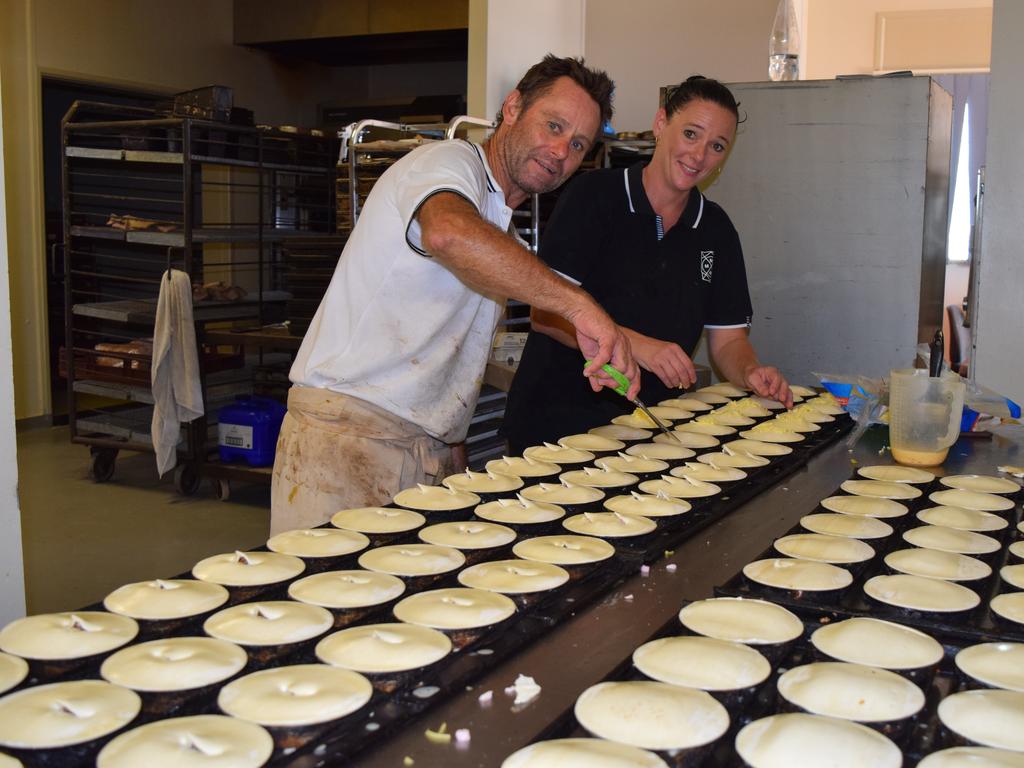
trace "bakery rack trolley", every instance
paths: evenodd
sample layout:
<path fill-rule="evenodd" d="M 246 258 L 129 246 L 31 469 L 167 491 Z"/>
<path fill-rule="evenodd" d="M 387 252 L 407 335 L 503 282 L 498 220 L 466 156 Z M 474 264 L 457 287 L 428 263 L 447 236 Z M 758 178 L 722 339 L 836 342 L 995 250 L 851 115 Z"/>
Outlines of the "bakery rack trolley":
<path fill-rule="evenodd" d="M 241 349 L 205 343 L 207 331 L 235 324 L 266 324 L 280 319 L 288 295 L 281 290 L 283 248 L 288 242 L 334 235 L 334 137 L 180 116 L 154 109 L 76 101 L 62 120 L 62 181 L 65 264 L 65 345 L 59 366 L 67 381 L 69 423 L 72 442 L 90 447 L 94 480 L 110 480 L 119 450 L 153 451 L 149 429 L 153 399 L 150 387 L 151 348 L 145 340 L 152 336 L 161 277 L 170 267 L 189 273 L 194 287 L 194 311 L 206 416 L 184 425 L 174 483 L 183 494 L 197 491 L 220 407 L 253 390 L 253 373 L 266 361 L 246 359 Z"/>

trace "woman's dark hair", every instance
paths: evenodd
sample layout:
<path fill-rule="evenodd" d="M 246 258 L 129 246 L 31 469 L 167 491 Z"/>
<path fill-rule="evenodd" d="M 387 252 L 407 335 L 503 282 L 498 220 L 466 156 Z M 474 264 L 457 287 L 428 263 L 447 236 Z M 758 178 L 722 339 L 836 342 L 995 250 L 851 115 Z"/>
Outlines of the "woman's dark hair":
<path fill-rule="evenodd" d="M 738 122 L 742 122 L 739 115 L 739 105 L 729 88 L 717 80 L 698 75 L 692 75 L 683 82 L 667 91 L 664 107 L 667 119 L 671 119 L 673 115 L 691 101 L 696 100 L 701 100 L 717 104 L 734 114 Z"/>
<path fill-rule="evenodd" d="M 601 115 L 601 125 L 607 123 L 613 115 L 612 98 L 614 84 L 605 71 L 593 69 L 586 67 L 583 59 L 570 57 L 560 58 L 548 53 L 541 61 L 530 68 L 516 86 L 521 96 L 521 108 L 524 113 L 531 104 L 550 90 L 556 80 L 562 77 L 568 77 L 585 91 L 599 107 Z M 503 118 L 500 107 L 495 120 L 499 125 Z"/>

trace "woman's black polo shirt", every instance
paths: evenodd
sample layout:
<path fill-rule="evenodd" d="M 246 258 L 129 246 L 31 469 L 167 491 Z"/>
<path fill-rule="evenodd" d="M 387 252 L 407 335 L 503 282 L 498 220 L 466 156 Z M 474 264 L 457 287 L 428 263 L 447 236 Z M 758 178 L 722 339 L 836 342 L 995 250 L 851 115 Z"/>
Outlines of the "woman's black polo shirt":
<path fill-rule="evenodd" d="M 741 247 L 735 228 L 723 210 L 694 189 L 679 221 L 663 237 L 660 218 L 655 213 L 642 187 L 643 162 L 626 169 L 605 169 L 581 174 L 565 189 L 542 236 L 540 256 L 549 266 L 581 285 L 620 324 L 649 336 L 675 342 L 691 355 L 705 327 L 748 327 L 752 313 Z M 625 399 L 609 391 L 594 394 L 581 374 L 583 360 L 578 350 L 568 348 L 543 333 L 531 333 L 509 395 L 503 430 L 516 454 L 527 446 L 588 430 L 633 409 Z M 648 405 L 678 395 L 678 390 L 667 389 L 653 373 L 642 371 L 641 397 Z"/>

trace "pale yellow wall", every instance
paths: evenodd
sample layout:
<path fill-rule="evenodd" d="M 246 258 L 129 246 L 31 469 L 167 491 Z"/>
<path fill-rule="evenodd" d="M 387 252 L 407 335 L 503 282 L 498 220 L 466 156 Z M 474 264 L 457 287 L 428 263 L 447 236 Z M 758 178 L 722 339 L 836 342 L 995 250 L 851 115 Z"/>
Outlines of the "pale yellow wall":
<path fill-rule="evenodd" d="M 661 0 L 587 0 L 585 52 L 588 62 L 607 70 L 616 83 L 614 126 L 618 130 L 646 130 L 650 128 L 658 103 L 659 87 L 683 80 L 695 72 L 727 82 L 767 80 L 768 41 L 778 0 Z"/>
<path fill-rule="evenodd" d="M 804 63 L 805 79 L 830 79 L 839 74 L 868 74 L 874 71 L 876 13 L 882 11 L 911 11 L 992 7 L 992 0 L 855 0 L 806 0 L 806 59 Z"/>
<path fill-rule="evenodd" d="M 232 45 L 232 0 L 88 0 L 0 0 L 0 53 L 3 81 L 3 118 L 6 128 L 7 197 L 6 201 L 11 259 L 11 287 L 16 413 L 20 419 L 50 412 L 46 346 L 45 267 L 40 145 L 40 85 L 42 75 L 64 76 L 79 80 L 172 92 L 214 83 L 232 86 L 236 104 L 253 109 L 261 122 L 312 125 L 319 102 L 367 95 L 367 75 L 357 79 L 317 65 L 283 63 L 267 54 Z"/>

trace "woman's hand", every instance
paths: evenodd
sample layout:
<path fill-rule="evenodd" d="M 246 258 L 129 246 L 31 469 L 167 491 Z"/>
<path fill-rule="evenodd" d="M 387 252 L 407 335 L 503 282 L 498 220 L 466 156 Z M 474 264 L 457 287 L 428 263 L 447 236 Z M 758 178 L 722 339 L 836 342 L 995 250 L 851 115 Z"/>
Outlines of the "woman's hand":
<path fill-rule="evenodd" d="M 696 373 L 693 362 L 678 344 L 649 337 L 629 329 L 625 329 L 635 358 L 642 368 L 656 375 L 667 388 L 684 388 L 696 383 Z"/>

